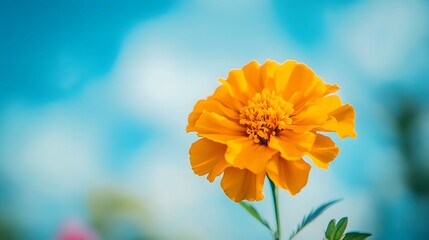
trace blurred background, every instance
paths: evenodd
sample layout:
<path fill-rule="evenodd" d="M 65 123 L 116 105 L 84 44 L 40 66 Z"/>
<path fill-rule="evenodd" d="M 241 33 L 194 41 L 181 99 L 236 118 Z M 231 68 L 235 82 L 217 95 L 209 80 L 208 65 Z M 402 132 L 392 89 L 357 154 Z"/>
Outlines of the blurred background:
<path fill-rule="evenodd" d="M 193 174 L 188 161 L 188 148 L 198 138 L 193 134 L 185 134 L 187 117 L 196 101 L 213 93 L 218 77 L 226 77 L 231 68 L 240 68 L 254 58 L 262 64 L 267 58 L 282 62 L 288 59 L 295 59 L 308 65 L 328 83 L 339 83 L 343 100 L 354 105 L 357 115 L 356 122 L 357 138 L 337 142 L 342 150 L 328 171 L 312 168 L 308 185 L 294 198 L 284 191 L 280 193 L 283 231 L 287 236 L 311 208 L 333 199 L 344 198 L 303 231 L 296 239 L 321 239 L 328 220 L 349 216 L 349 229 L 373 233 L 372 239 L 429 239 L 429 101 L 429 2 L 422 0 L 349 0 L 345 1 L 229 0 L 53 1 L 0 0 L 0 239 L 110 239 L 114 240 L 159 239 L 270 239 L 270 233 L 241 208 L 225 196 L 217 180 L 212 184 Z M 265 187 L 266 200 L 256 203 L 257 208 L 273 223 L 274 218 L 269 189 Z"/>

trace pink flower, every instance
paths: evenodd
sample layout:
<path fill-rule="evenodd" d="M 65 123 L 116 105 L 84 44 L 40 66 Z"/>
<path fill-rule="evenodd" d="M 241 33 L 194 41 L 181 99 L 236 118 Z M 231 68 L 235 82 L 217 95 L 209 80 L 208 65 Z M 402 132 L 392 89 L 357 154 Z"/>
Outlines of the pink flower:
<path fill-rule="evenodd" d="M 77 220 L 67 220 L 62 226 L 59 233 L 55 239 L 56 240 L 98 240 L 97 234 L 91 229 Z"/>

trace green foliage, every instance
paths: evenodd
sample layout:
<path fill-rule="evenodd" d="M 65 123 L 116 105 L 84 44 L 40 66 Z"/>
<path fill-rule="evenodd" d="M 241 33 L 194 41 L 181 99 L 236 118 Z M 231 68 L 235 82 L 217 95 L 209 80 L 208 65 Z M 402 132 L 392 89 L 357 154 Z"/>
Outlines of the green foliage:
<path fill-rule="evenodd" d="M 345 233 L 348 223 L 348 217 L 343 217 L 337 223 L 335 219 L 331 220 L 326 228 L 324 240 L 364 240 L 373 235 L 368 233 L 355 232 L 357 231 Z M 326 203 L 313 210 L 307 215 L 303 218 L 302 222 L 298 225 L 297 229 L 292 233 L 289 239 L 293 238 L 306 226 L 314 220 L 324 212 L 328 208 L 342 199 L 338 199 Z M 277 239 L 276 234 L 272 229 L 266 220 L 263 218 L 252 204 L 245 202 L 238 203 L 257 220 L 268 229 L 272 233 L 274 238 Z"/>
<path fill-rule="evenodd" d="M 88 203 L 89 216 L 91 225 L 97 233 L 101 239 L 106 240 L 130 239 L 149 240 L 160 239 L 159 234 L 153 231 L 153 225 L 149 214 L 143 201 L 133 194 L 116 188 L 101 188 L 92 190 L 89 195 L 87 205 Z"/>
<path fill-rule="evenodd" d="M 310 223 L 320 215 L 329 207 L 334 204 L 340 201 L 341 201 L 341 199 L 337 199 L 326 203 L 320 206 L 316 209 L 311 211 L 308 215 L 304 217 L 302 221 L 298 226 L 296 230 L 292 233 L 289 239 L 291 239 L 297 235 L 304 227 Z"/>
<path fill-rule="evenodd" d="M 345 231 L 348 223 L 348 219 L 347 217 L 343 217 L 338 223 L 336 227 L 336 230 L 334 235 L 334 239 L 337 240 L 341 239 L 344 234 Z"/>
<path fill-rule="evenodd" d="M 348 218 L 347 217 L 343 217 L 338 223 L 338 224 L 335 223 L 335 219 L 332 219 L 329 223 L 325 232 L 325 240 L 363 240 L 367 238 L 373 234 L 366 233 L 354 232 L 349 232 L 344 235 L 344 233 L 347 227 L 348 222 Z"/>
<path fill-rule="evenodd" d="M 269 230 L 272 232 L 273 232 L 267 221 L 263 218 L 262 217 L 259 213 L 255 208 L 254 206 L 249 203 L 243 202 L 239 202 L 240 205 L 245 209 L 256 219 L 262 224 Z"/>
<path fill-rule="evenodd" d="M 0 211 L 0 239 L 4 239 L 13 240 L 22 239 L 22 237 L 20 237 L 20 234 L 21 226 L 15 217 L 10 214 L 3 212 L 5 211 Z"/>
<path fill-rule="evenodd" d="M 366 233 L 354 232 L 350 232 L 348 233 L 347 233 L 343 239 L 344 240 L 363 240 L 367 238 L 373 234 Z"/>
<path fill-rule="evenodd" d="M 335 219 L 332 219 L 329 223 L 327 228 L 325 234 L 326 239 L 331 240 L 329 239 L 333 239 L 336 231 L 336 223 Z"/>

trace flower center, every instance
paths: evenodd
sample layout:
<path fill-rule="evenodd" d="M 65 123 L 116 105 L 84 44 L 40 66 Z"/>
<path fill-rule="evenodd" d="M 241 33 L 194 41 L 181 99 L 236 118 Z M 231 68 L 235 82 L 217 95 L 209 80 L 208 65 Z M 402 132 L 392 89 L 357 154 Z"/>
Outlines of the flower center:
<path fill-rule="evenodd" d="M 275 136 L 282 130 L 286 129 L 286 125 L 291 124 L 292 120 L 289 116 L 294 110 L 292 104 L 284 100 L 281 96 L 276 94 L 275 91 L 270 91 L 265 88 L 262 92 L 256 93 L 254 97 L 248 101 L 248 104 L 240 110 L 240 118 L 239 123 L 247 127 L 247 133 L 254 142 L 263 145 L 267 145 L 271 135 Z"/>

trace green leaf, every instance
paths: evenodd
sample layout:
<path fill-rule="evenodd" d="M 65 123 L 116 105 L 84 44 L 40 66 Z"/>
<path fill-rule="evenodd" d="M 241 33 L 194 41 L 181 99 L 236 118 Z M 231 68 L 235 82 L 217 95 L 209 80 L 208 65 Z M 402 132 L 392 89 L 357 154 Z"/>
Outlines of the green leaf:
<path fill-rule="evenodd" d="M 272 232 L 273 232 L 271 228 L 266 220 L 262 218 L 258 211 L 250 204 L 245 202 L 239 202 L 240 205 L 245 209 L 255 218 Z"/>
<path fill-rule="evenodd" d="M 334 234 L 335 236 L 336 227 L 336 223 L 335 219 L 332 219 L 329 223 L 325 232 L 325 238 L 328 240 L 333 240 Z"/>
<path fill-rule="evenodd" d="M 333 239 L 336 240 L 340 240 L 342 237 L 346 229 L 348 222 L 348 218 L 346 217 L 342 217 L 344 218 L 340 219 L 336 227 L 336 231 Z"/>
<path fill-rule="evenodd" d="M 350 233 L 346 233 L 345 238 L 344 236 L 343 240 L 363 240 L 367 238 L 373 234 L 366 233 L 354 232 L 348 232 Z"/>
<path fill-rule="evenodd" d="M 291 239 L 297 235 L 304 227 L 310 223 L 316 218 L 324 212 L 327 208 L 336 203 L 340 201 L 341 201 L 341 199 L 337 199 L 326 203 L 320 206 L 316 209 L 311 211 L 308 215 L 304 217 L 302 221 L 298 226 L 296 230 L 292 233 L 289 239 Z"/>

